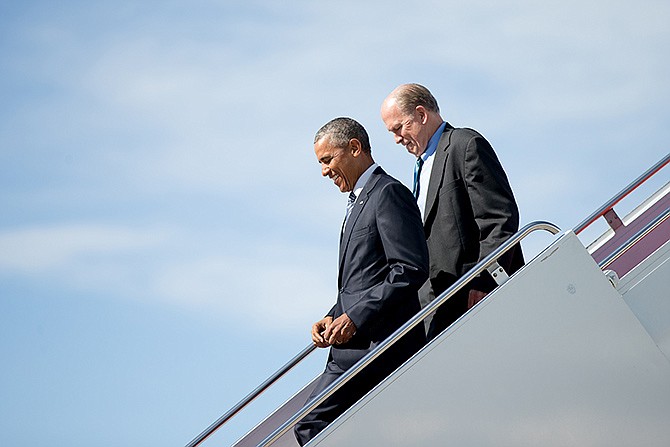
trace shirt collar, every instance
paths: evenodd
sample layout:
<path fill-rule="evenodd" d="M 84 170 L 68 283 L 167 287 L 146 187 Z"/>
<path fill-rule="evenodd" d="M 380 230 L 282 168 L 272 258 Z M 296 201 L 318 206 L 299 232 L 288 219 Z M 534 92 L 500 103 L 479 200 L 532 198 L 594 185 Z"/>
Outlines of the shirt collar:
<path fill-rule="evenodd" d="M 423 154 L 420 156 L 424 162 L 434 154 L 437 148 L 438 143 L 441 136 L 446 126 L 446 122 L 442 122 L 442 123 L 430 139 L 427 147 Z"/>
<path fill-rule="evenodd" d="M 378 163 L 373 163 L 358 179 L 354 188 L 353 191 L 357 198 L 358 198 L 364 187 L 371 176 L 374 170 L 378 167 Z"/>

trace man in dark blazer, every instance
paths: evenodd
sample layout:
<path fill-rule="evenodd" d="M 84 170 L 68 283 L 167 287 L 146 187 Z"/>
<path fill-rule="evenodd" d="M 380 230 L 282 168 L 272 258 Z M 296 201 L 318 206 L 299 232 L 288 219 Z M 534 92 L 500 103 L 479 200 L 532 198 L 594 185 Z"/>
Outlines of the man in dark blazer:
<path fill-rule="evenodd" d="M 474 130 L 454 127 L 442 119 L 437 102 L 429 90 L 419 84 L 405 84 L 398 87 L 384 100 L 381 110 L 382 119 L 398 145 L 402 144 L 416 159 L 414 192 L 421 210 L 430 258 L 430 280 L 421 288 L 421 302 L 425 305 L 443 292 L 477 263 L 489 254 L 518 230 L 519 212 L 507 177 L 492 147 L 484 137 Z M 464 287 L 462 292 L 452 297 L 437 310 L 428 328 L 428 339 L 435 337 L 494 288 L 496 284 L 488 273 L 484 272 Z M 520 246 L 516 246 L 498 261 L 510 276 L 524 264 Z"/>
<path fill-rule="evenodd" d="M 326 367 L 308 401 L 315 397 L 420 310 L 417 290 L 428 278 L 428 253 L 419 211 L 411 192 L 402 184 L 384 172 L 373 160 L 367 132 L 359 123 L 349 118 L 337 118 L 324 125 L 315 135 L 315 152 L 324 177 L 329 177 L 341 191 L 349 193 L 350 200 L 341 232 L 337 299 L 335 304 L 325 317 L 312 326 L 312 340 L 317 347 L 331 347 Z M 422 326 L 416 327 L 298 423 L 294 431 L 299 442 L 302 446 L 405 361 L 426 342 Z"/>

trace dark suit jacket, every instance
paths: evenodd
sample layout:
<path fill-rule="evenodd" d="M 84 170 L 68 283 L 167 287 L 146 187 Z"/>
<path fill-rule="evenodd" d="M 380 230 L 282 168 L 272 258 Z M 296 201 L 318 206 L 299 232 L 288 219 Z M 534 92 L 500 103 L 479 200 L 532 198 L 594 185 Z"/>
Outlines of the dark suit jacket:
<path fill-rule="evenodd" d="M 474 130 L 461 128 L 456 129 L 447 123 L 437 147 L 430 177 L 424 214 L 424 226 L 430 257 L 430 281 L 436 297 L 481 260 L 517 231 L 519 224 L 519 212 L 507 177 L 492 147 L 484 137 Z M 510 275 L 524 264 L 521 248 L 517 246 L 498 261 Z M 488 292 L 494 288 L 495 283 L 486 271 L 469 284 L 470 288 Z"/>
<path fill-rule="evenodd" d="M 329 313 L 334 319 L 346 312 L 356 326 L 357 331 L 349 343 L 331 347 L 331 358 L 345 371 L 420 310 L 417 290 L 428 278 L 428 253 L 419 210 L 411 193 L 406 187 L 377 167 L 369 179 L 358 198 L 344 228 L 340 243 L 337 303 Z M 422 331 L 412 331 L 401 344 L 384 353 L 395 352 L 392 356 L 406 357 L 417 350 L 423 342 Z"/>
<path fill-rule="evenodd" d="M 381 168 L 376 168 L 358 197 L 344 228 L 340 244 L 337 302 L 328 314 L 334 318 L 346 313 L 358 329 L 349 342 L 331 347 L 328 362 L 307 401 L 318 395 L 358 361 L 420 310 L 417 290 L 428 279 L 428 253 L 419 210 L 412 194 L 405 186 L 385 173 Z M 418 325 L 332 395 L 314 409 L 294 427 L 297 441 L 303 445 L 405 361 L 425 344 L 425 333 L 422 325 Z"/>

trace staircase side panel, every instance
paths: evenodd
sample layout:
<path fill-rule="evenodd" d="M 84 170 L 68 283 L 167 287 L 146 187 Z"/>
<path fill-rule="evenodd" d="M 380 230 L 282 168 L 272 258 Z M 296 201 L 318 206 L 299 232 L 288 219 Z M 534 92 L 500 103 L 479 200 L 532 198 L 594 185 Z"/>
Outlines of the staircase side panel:
<path fill-rule="evenodd" d="M 619 285 L 619 290 L 622 294 L 626 302 L 645 328 L 666 358 L 670 359 L 670 242 L 666 242 L 662 247 L 650 256 L 622 279 Z"/>

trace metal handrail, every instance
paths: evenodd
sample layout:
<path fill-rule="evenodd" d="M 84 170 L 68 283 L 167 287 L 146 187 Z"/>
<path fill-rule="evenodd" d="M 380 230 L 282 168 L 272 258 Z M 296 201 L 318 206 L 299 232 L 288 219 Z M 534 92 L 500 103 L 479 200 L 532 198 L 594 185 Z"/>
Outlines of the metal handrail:
<path fill-rule="evenodd" d="M 658 216 L 652 221 L 630 238 L 615 251 L 602 261 L 600 262 L 599 266 L 602 270 L 606 268 L 635 245 L 644 237 L 664 222 L 670 217 L 670 208 L 665 210 L 662 214 Z"/>
<path fill-rule="evenodd" d="M 666 156 L 650 168 L 617 194 L 573 229 L 574 234 L 578 234 L 588 227 L 599 218 L 603 216 L 615 206 L 619 202 L 647 180 L 654 175 L 669 163 L 670 163 L 670 154 L 667 154 Z"/>
<path fill-rule="evenodd" d="M 226 413 L 214 422 L 206 429 L 190 442 L 186 447 L 196 447 L 211 435 L 230 419 L 250 403 L 257 397 L 311 353 L 317 348 L 312 342 L 283 366 L 279 369 Z"/>
<path fill-rule="evenodd" d="M 532 232 L 539 230 L 545 230 L 555 235 L 560 232 L 560 228 L 551 223 L 543 221 L 538 221 L 528 224 L 502 244 L 495 250 L 476 265 L 450 287 L 387 338 L 369 353 L 355 364 L 293 416 L 261 442 L 257 447 L 267 447 L 277 440 L 300 420 L 345 384 L 355 375 L 387 350 L 390 346 L 420 323 L 429 315 L 470 281 L 495 262 L 503 254 Z"/>

